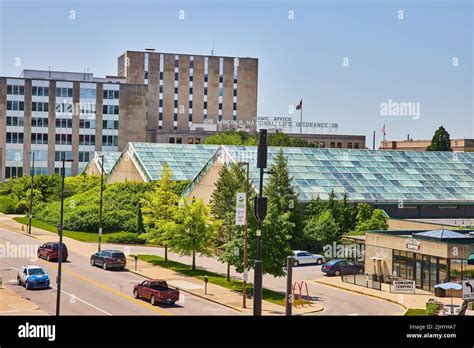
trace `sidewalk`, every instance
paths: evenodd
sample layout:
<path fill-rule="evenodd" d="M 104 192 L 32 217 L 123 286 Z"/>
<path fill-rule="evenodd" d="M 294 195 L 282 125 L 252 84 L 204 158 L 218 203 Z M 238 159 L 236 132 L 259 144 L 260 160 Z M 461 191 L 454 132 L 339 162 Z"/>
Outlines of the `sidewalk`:
<path fill-rule="evenodd" d="M 0 316 L 3 315 L 49 315 L 48 313 L 40 309 L 40 307 L 11 290 L 7 288 L 0 288 Z"/>
<path fill-rule="evenodd" d="M 252 300 L 247 298 L 247 308 L 242 309 L 242 294 L 233 291 L 223 287 L 208 283 L 207 294 L 205 294 L 204 284 L 201 280 L 188 276 L 138 260 L 137 265 L 137 271 L 134 271 L 134 262 L 132 258 L 128 258 L 128 268 L 132 272 L 147 278 L 157 278 L 165 280 L 172 286 L 177 287 L 183 292 L 187 292 L 233 309 L 238 313 L 252 315 Z M 89 243 L 81 242 L 71 238 L 63 237 L 63 241 L 67 245 L 69 250 L 88 257 L 97 251 L 97 246 Z M 27 235 L 26 232 L 26 226 L 19 223 L 14 220 L 9 216 L 0 213 L 0 227 Z M 284 315 L 285 311 L 285 307 L 266 301 L 262 301 L 262 315 Z M 57 234 L 33 227 L 31 237 L 38 239 L 40 243 L 57 240 Z M 305 307 L 293 308 L 293 315 L 302 315 L 321 311 L 325 308 L 319 304 L 312 303 L 311 306 L 305 305 Z"/>
<path fill-rule="evenodd" d="M 418 289 L 416 290 L 418 294 L 410 294 L 390 293 L 390 284 L 382 284 L 382 288 L 381 291 L 353 284 L 342 282 L 341 277 L 334 277 L 325 277 L 314 281 L 314 282 L 339 288 L 344 290 L 351 291 L 389 301 L 401 305 L 406 309 L 410 308 L 419 309 L 426 309 L 426 302 L 430 299 L 435 299 L 446 304 L 451 304 L 451 297 L 443 298 L 437 297 L 432 293 Z M 462 298 L 453 298 L 453 304 L 462 305 Z"/>

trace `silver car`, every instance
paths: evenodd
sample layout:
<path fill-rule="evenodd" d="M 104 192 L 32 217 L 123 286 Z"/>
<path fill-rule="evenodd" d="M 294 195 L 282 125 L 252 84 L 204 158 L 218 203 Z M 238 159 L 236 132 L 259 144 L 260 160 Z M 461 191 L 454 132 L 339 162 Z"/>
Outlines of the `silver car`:
<path fill-rule="evenodd" d="M 320 265 L 324 263 L 325 263 L 325 257 L 321 255 L 317 254 L 312 254 L 306 251 L 299 250 L 295 250 L 293 251 L 294 255 L 294 261 L 292 265 L 297 266 L 301 264 L 316 264 Z"/>

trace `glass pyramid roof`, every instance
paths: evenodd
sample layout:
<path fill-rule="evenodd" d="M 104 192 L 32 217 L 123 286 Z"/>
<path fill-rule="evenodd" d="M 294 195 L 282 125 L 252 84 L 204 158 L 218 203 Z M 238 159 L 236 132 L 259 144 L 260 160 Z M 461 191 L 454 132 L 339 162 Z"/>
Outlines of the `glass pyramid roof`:
<path fill-rule="evenodd" d="M 442 229 L 440 230 L 436 230 L 421 232 L 414 234 L 417 236 L 421 236 L 440 239 L 464 238 L 471 237 L 468 235 L 457 232 L 449 230 Z"/>
<path fill-rule="evenodd" d="M 95 157 L 97 160 L 97 164 L 100 169 L 102 159 L 101 157 L 103 154 L 104 158 L 104 165 L 103 163 L 104 174 L 108 174 L 111 170 L 119 158 L 121 154 L 121 152 L 104 152 L 98 151 L 96 152 L 95 153 Z"/>
<path fill-rule="evenodd" d="M 192 180 L 206 165 L 211 159 L 219 147 L 218 145 L 184 144 L 169 144 L 147 143 L 129 143 L 129 154 L 137 164 L 139 170 L 145 177 L 145 179 L 150 181 L 159 180 L 163 169 L 162 165 L 167 162 L 173 174 L 172 178 L 177 181 Z"/>
<path fill-rule="evenodd" d="M 308 201 L 315 198 L 327 199 L 329 194 L 333 190 L 339 199 L 346 192 L 350 201 L 360 201 L 377 203 L 442 202 L 455 202 L 474 203 L 474 153 L 430 152 L 373 150 L 300 148 L 282 148 L 288 160 L 288 168 L 296 191 L 301 201 Z M 250 175 L 254 185 L 258 187 L 259 173 L 256 167 L 256 147 L 234 146 L 224 146 L 231 158 L 235 162 L 250 162 Z M 280 147 L 268 147 L 268 170 L 279 150 Z"/>

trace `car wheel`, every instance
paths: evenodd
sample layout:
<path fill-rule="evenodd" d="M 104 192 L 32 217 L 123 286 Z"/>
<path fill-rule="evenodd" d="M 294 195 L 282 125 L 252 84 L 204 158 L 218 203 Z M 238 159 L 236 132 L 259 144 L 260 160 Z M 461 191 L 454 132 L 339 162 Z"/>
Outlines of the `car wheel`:
<path fill-rule="evenodd" d="M 321 259 L 317 259 L 317 265 L 321 265 L 323 262 L 323 260 Z"/>
<path fill-rule="evenodd" d="M 155 296 L 153 294 L 150 298 L 150 301 L 151 305 L 155 306 L 156 304 Z"/>
<path fill-rule="evenodd" d="M 170 304 L 173 305 L 175 304 L 175 301 L 171 301 Z"/>
<path fill-rule="evenodd" d="M 361 274 L 363 273 L 363 269 L 359 269 L 358 273 Z"/>
<path fill-rule="evenodd" d="M 50 255 L 47 255 L 46 259 L 49 263 L 50 261 Z"/>
<path fill-rule="evenodd" d="M 26 281 L 25 282 L 25 289 L 28 290 L 30 289 L 29 283 Z"/>
<path fill-rule="evenodd" d="M 338 270 L 336 270 L 334 274 L 337 276 L 340 276 L 340 271 Z"/>
<path fill-rule="evenodd" d="M 21 285 L 21 281 L 18 277 L 17 280 L 17 285 L 21 286 L 22 284 Z"/>
<path fill-rule="evenodd" d="M 299 261 L 295 260 L 293 262 L 293 266 L 295 267 L 299 266 Z"/>
<path fill-rule="evenodd" d="M 134 290 L 133 293 L 135 299 L 138 299 L 139 297 L 138 291 L 136 290 Z"/>
<path fill-rule="evenodd" d="M 103 267 L 104 268 L 102 269 L 107 270 L 107 264 L 104 260 Z"/>
<path fill-rule="evenodd" d="M 95 266 L 95 260 L 92 258 L 91 257 L 90 264 L 91 266 Z"/>

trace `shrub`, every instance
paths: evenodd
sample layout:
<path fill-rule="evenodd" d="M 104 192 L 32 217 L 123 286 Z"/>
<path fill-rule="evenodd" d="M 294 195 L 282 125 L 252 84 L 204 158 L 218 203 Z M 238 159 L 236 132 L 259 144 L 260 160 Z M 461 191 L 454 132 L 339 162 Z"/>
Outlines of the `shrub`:
<path fill-rule="evenodd" d="M 0 198 L 0 212 L 4 213 L 5 214 L 12 214 L 17 213 L 18 200 L 15 196 L 9 195 L 1 197 Z"/>
<path fill-rule="evenodd" d="M 129 232 L 121 232 L 109 237 L 106 241 L 112 243 L 129 244 L 145 244 L 146 241 L 145 238 L 138 234 Z"/>

